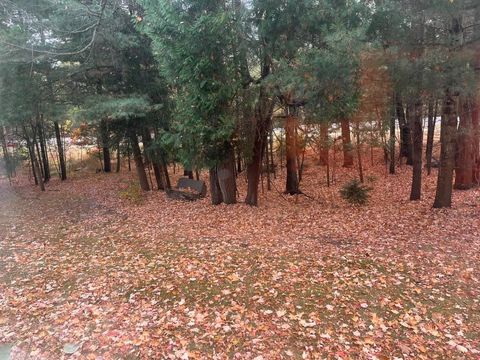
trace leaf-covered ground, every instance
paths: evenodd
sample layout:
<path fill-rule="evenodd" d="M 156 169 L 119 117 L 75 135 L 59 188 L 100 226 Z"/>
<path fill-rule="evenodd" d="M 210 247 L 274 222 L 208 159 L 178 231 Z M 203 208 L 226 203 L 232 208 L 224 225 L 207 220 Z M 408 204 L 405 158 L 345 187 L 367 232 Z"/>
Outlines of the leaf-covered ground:
<path fill-rule="evenodd" d="M 46 193 L 40 193 L 30 185 L 18 186 L 13 190 L 4 183 L 0 184 L 0 344 L 14 344 L 13 356 L 19 359 L 227 359 L 479 359 L 480 353 L 480 191 L 456 192 L 453 210 L 432 210 L 435 176 L 425 179 L 423 202 L 408 202 L 410 171 L 404 167 L 396 176 L 387 176 L 383 167 L 368 170 L 370 185 L 375 188 L 368 206 L 357 208 L 346 204 L 338 195 L 338 188 L 355 170 L 336 170 L 337 183 L 331 188 L 325 187 L 324 170 L 313 166 L 307 169 L 302 188 L 310 197 L 286 198 L 277 191 L 283 188 L 283 179 L 275 180 L 275 190 L 262 195 L 259 209 L 243 205 L 212 207 L 207 199 L 194 203 L 185 203 L 168 200 L 163 193 L 152 192 L 139 199 L 127 196 L 134 174 L 98 174 L 61 183 L 55 181 L 48 185 Z M 240 196 L 244 194 L 245 180 L 240 176 Z"/>

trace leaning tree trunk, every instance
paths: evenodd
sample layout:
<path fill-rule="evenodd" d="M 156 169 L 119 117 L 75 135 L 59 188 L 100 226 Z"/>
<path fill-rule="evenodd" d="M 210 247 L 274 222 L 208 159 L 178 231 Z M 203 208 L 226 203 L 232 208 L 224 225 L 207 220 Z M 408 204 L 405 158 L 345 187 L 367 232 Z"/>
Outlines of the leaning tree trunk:
<path fill-rule="evenodd" d="M 460 121 L 458 129 L 456 147 L 455 176 L 455 180 L 454 189 L 467 190 L 473 186 L 474 153 L 473 150 L 473 137 L 472 114 L 471 102 L 467 99 L 463 101 L 461 114 L 460 115 Z"/>
<path fill-rule="evenodd" d="M 437 113 L 437 104 L 431 99 L 428 104 L 428 128 L 427 132 L 426 155 L 426 160 L 427 174 L 430 175 L 431 173 L 433 150 L 435 127 Z"/>
<path fill-rule="evenodd" d="M 413 107 L 413 114 L 411 114 L 412 117 L 411 128 L 413 131 L 413 136 L 412 140 L 413 144 L 413 174 L 411 188 L 410 200 L 414 201 L 421 199 L 422 171 L 423 142 L 422 109 L 422 101 L 417 101 Z"/>
<path fill-rule="evenodd" d="M 104 172 L 108 173 L 111 172 L 111 160 L 109 142 L 108 126 L 106 120 L 102 119 L 100 123 L 100 133 L 101 141 L 103 156 L 104 168 Z M 138 144 L 138 139 L 137 141 L 137 146 Z"/>
<path fill-rule="evenodd" d="M 297 153 L 297 140 L 296 133 L 297 121 L 295 117 L 291 114 L 287 116 L 285 125 L 286 145 L 286 167 L 287 171 L 286 188 L 286 194 L 294 195 L 299 193 L 298 166 Z"/>
<path fill-rule="evenodd" d="M 67 179 L 67 175 L 65 159 L 64 149 L 61 137 L 60 129 L 58 121 L 55 121 L 54 124 L 57 146 L 59 159 L 60 169 L 60 178 L 63 182 Z"/>
<path fill-rule="evenodd" d="M 440 141 L 441 145 L 441 150 L 439 168 L 435 200 L 433 207 L 438 208 L 451 207 L 452 201 L 452 189 L 453 175 L 455 163 L 456 134 L 457 128 L 457 115 L 455 107 L 455 101 L 449 90 L 447 90 L 445 96 L 442 112 L 441 135 Z"/>
<path fill-rule="evenodd" d="M 134 130 L 130 129 L 129 132 L 129 136 L 132 147 L 132 150 L 137 173 L 141 189 L 149 192 L 150 188 L 144 165 L 140 148 L 137 136 Z"/>
<path fill-rule="evenodd" d="M 344 160 L 343 163 L 343 167 L 352 167 L 354 164 L 354 157 L 352 152 L 353 148 L 351 141 L 350 123 L 348 119 L 343 119 L 341 122 L 342 141 L 343 153 Z"/>

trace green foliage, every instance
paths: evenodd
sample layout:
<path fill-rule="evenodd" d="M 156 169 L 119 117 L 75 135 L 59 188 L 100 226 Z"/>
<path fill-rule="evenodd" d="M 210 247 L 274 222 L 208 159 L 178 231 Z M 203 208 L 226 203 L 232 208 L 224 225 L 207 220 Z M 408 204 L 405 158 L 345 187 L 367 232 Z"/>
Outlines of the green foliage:
<path fill-rule="evenodd" d="M 352 204 L 359 205 L 364 205 L 368 200 L 369 196 L 369 192 L 373 189 L 364 185 L 357 179 L 353 179 L 353 180 L 345 184 L 340 191 L 341 197 L 347 201 Z"/>

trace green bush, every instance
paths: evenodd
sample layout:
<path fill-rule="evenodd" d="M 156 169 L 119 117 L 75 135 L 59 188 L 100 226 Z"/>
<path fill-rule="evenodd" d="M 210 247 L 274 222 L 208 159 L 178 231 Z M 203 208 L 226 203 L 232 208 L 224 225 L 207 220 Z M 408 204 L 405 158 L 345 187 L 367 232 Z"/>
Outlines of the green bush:
<path fill-rule="evenodd" d="M 347 201 L 353 204 L 362 205 L 366 203 L 369 197 L 369 192 L 373 189 L 366 186 L 361 183 L 358 179 L 354 179 L 344 185 L 340 191 L 341 197 Z"/>

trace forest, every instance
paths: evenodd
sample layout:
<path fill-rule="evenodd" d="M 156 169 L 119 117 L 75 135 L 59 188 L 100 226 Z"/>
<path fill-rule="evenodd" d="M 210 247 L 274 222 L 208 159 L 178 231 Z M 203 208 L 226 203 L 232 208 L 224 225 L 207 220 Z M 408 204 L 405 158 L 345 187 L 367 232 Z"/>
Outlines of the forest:
<path fill-rule="evenodd" d="M 0 360 L 43 359 L 479 359 L 480 353 L 480 8 L 479 0 L 0 0 Z"/>

